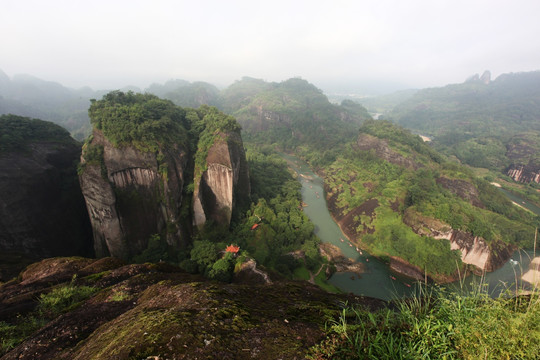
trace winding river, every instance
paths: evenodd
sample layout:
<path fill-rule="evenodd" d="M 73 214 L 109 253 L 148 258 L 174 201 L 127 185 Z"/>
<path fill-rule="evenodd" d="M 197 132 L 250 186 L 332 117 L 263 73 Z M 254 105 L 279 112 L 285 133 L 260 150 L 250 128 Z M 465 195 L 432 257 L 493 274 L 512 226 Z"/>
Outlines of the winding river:
<path fill-rule="evenodd" d="M 302 183 L 301 195 L 305 204 L 304 211 L 315 225 L 315 234 L 324 242 L 330 243 L 340 248 L 344 255 L 364 265 L 365 271 L 361 276 L 351 273 L 336 273 L 330 278 L 329 282 L 344 291 L 360 295 L 388 300 L 397 297 L 407 296 L 415 290 L 415 284 L 413 280 L 390 271 L 388 266 L 365 252 L 361 254 L 349 242 L 329 213 L 326 202 L 323 184 L 323 179 L 313 172 L 307 163 L 292 155 L 282 154 L 288 164 L 298 175 L 298 181 Z M 483 278 L 473 275 L 469 276 L 462 281 L 452 284 L 451 286 L 470 288 L 482 282 L 488 286 L 490 294 L 496 295 L 506 287 L 510 286 L 520 280 L 521 273 L 526 271 L 532 257 L 532 252 L 526 251 L 516 251 L 512 257 L 512 261 L 507 262 L 503 267 L 491 273 L 487 273 Z"/>

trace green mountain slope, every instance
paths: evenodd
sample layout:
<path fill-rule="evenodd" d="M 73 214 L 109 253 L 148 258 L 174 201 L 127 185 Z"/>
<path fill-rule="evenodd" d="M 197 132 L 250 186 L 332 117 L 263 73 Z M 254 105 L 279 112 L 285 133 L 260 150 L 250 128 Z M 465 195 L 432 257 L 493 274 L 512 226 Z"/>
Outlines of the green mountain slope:
<path fill-rule="evenodd" d="M 502 171 L 527 166 L 532 173 L 540 172 L 540 143 L 538 139 L 540 132 L 540 72 L 503 74 L 491 82 L 472 79 L 462 84 L 449 85 L 441 88 L 425 89 L 417 92 L 414 96 L 395 107 L 389 116 L 392 120 L 418 133 L 432 137 L 437 148 L 447 154 L 455 156 L 464 163 L 477 167 L 482 167 Z M 515 144 L 520 144 L 517 152 Z M 525 181 L 531 179 L 515 179 Z"/>
<path fill-rule="evenodd" d="M 284 149 L 300 151 L 305 157 L 310 158 L 310 153 L 316 152 L 318 159 L 311 157 L 314 162 L 323 160 L 317 155 L 323 152 L 323 158 L 335 158 L 336 149 L 340 148 L 345 142 L 352 140 L 360 124 L 370 117 L 366 110 L 361 106 L 351 101 L 346 101 L 340 106 L 331 104 L 323 93 L 313 85 L 304 80 L 295 78 L 279 83 L 267 83 L 263 81 L 249 78 L 245 78 L 232 85 L 221 93 L 221 105 L 223 110 L 235 116 L 243 128 L 246 139 L 261 144 L 275 144 Z"/>
<path fill-rule="evenodd" d="M 361 128 L 357 141 L 349 146 L 331 165 L 324 168 L 329 207 L 346 234 L 359 245 L 374 254 L 390 260 L 397 257 L 438 278 L 453 274 L 461 262 L 459 253 L 450 249 L 461 249 L 463 261 L 487 270 L 491 270 L 503 264 L 515 246 L 531 246 L 534 238 L 534 224 L 538 224 L 538 218 L 514 206 L 496 189 L 484 181 L 476 178 L 467 169 L 447 161 L 417 136 L 387 121 L 367 121 Z M 485 252 L 489 259 L 482 263 L 467 260 L 465 254 L 478 242 L 480 237 L 484 243 L 480 252 Z"/>

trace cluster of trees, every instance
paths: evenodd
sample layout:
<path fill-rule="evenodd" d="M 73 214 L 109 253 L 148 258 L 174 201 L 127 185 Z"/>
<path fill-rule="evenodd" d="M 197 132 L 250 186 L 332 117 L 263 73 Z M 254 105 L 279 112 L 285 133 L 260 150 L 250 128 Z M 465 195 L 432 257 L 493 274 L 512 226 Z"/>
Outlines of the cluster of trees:
<path fill-rule="evenodd" d="M 97 129 L 102 131 L 104 135 L 113 145 L 118 147 L 128 144 L 133 145 L 143 151 L 156 152 L 161 145 L 172 144 L 187 144 L 187 130 L 190 126 L 186 118 L 185 111 L 170 101 L 161 99 L 154 95 L 129 92 L 114 91 L 105 95 L 102 100 L 97 101 L 92 98 L 89 113 L 92 125 Z"/>
<path fill-rule="evenodd" d="M 29 143 L 39 141 L 47 142 L 68 143 L 75 144 L 74 140 L 70 138 L 69 133 L 63 128 L 50 122 L 37 119 L 32 119 L 20 116 L 8 114 L 9 115 L 0 115 L 0 154 L 15 151 L 26 151 Z"/>
<path fill-rule="evenodd" d="M 157 234 L 150 239 L 148 249 L 133 259 L 137 262 L 152 261 L 166 261 L 178 264 L 187 271 L 194 273 L 200 273 L 210 278 L 222 281 L 230 281 L 235 270 L 239 269 L 240 264 L 249 258 L 255 259 L 258 264 L 293 279 L 295 270 L 303 267 L 315 272 L 324 262 L 318 251 L 319 239 L 313 234 L 314 226 L 303 212 L 301 204 L 300 185 L 291 175 L 284 160 L 277 154 L 268 148 L 257 149 L 249 146 L 247 153 L 251 182 L 253 202 L 247 212 L 227 229 L 209 223 L 195 235 L 192 246 L 184 251 L 179 252 L 172 248 Z M 236 255 L 224 250 L 232 243 L 241 249 Z"/>

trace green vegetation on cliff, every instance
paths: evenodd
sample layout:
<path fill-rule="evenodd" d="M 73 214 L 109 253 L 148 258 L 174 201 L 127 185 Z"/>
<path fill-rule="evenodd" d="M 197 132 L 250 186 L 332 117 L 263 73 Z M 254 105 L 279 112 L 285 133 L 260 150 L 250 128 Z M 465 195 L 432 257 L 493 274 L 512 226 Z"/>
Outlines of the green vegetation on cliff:
<path fill-rule="evenodd" d="M 48 121 L 46 121 L 8 114 L 9 115 L 0 115 L 0 154 L 16 151 L 20 151 L 24 152 L 28 150 L 28 145 L 35 142 L 58 143 L 63 143 L 74 144 L 76 143 L 65 129 Z"/>
<path fill-rule="evenodd" d="M 185 111 L 168 100 L 160 99 L 154 95 L 129 92 L 125 93 L 118 91 L 114 91 L 105 95 L 102 100 L 92 100 L 89 112 L 92 125 L 97 129 L 103 131 L 104 136 L 115 146 L 132 145 L 143 151 L 151 151 L 156 152 L 160 146 L 167 144 L 187 144 L 187 130 L 188 124 L 185 117 Z"/>
<path fill-rule="evenodd" d="M 463 230 L 473 235 L 482 237 L 490 243 L 500 242 L 530 248 L 534 237 L 534 226 L 540 224 L 539 219 L 530 213 L 514 206 L 490 184 L 474 177 L 468 169 L 445 160 L 417 136 L 389 122 L 383 121 L 367 121 L 361 128 L 357 144 L 351 144 L 331 165 L 324 168 L 329 205 L 337 219 L 343 223 L 351 236 L 360 238 L 363 245 L 372 253 L 379 256 L 398 256 L 432 274 L 450 274 L 456 271 L 456 265 L 461 263 L 458 253 L 451 250 L 448 240 L 436 240 L 428 236 L 419 235 L 420 231 L 414 232 L 411 227 L 424 226 L 417 215 L 424 219 L 437 219 L 455 229 Z"/>
<path fill-rule="evenodd" d="M 188 109 L 187 119 L 190 121 L 191 125 L 190 135 L 194 145 L 195 155 L 195 184 L 206 167 L 206 160 L 210 147 L 218 141 L 226 141 L 220 137 L 224 136 L 226 137 L 232 133 L 240 134 L 241 127 L 234 117 L 225 114 L 221 112 L 215 107 L 204 105 L 197 109 Z"/>

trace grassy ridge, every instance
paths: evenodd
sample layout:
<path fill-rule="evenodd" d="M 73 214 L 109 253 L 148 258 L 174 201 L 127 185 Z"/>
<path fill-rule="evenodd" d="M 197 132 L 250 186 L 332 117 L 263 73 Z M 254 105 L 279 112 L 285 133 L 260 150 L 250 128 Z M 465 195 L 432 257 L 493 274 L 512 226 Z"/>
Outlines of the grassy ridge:
<path fill-rule="evenodd" d="M 370 312 L 363 309 L 345 306 L 340 316 L 331 323 L 331 334 L 320 344 L 312 348 L 309 359 L 470 359 L 536 359 L 540 351 L 540 293 L 536 290 L 529 295 L 513 296 L 508 293 L 492 300 L 480 286 L 470 293 L 460 293 L 440 288 L 428 288 L 420 286 L 417 294 L 411 298 L 395 301 L 396 308 Z"/>

